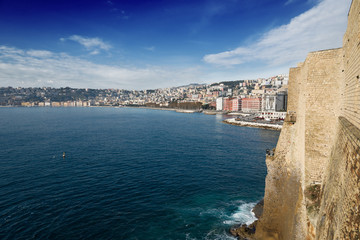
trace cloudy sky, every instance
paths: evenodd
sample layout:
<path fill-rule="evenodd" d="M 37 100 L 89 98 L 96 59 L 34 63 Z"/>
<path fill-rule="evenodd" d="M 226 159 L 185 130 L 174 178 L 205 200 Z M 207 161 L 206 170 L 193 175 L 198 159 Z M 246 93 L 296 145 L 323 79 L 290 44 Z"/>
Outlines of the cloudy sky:
<path fill-rule="evenodd" d="M 341 47 L 351 0 L 154 0 L 150 1 L 128 0 L 0 0 L 0 87 L 41 87 L 45 86 L 56 87 L 137 89 L 150 89 L 184 85 L 190 83 L 209 83 L 227 80 L 250 79 L 288 73 L 288 68 L 305 59 L 308 52 L 318 50 Z"/>

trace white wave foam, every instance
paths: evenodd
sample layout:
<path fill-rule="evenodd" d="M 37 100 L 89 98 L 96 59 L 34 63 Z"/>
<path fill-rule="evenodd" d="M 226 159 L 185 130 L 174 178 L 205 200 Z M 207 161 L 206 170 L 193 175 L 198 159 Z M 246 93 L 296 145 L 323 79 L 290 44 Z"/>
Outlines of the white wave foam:
<path fill-rule="evenodd" d="M 223 223 L 228 225 L 243 224 L 250 224 L 256 220 L 257 220 L 254 213 L 253 214 L 252 210 L 256 203 L 243 203 L 238 207 L 237 211 L 236 211 L 229 216 L 228 219 L 223 222 Z"/>
<path fill-rule="evenodd" d="M 252 210 L 256 203 L 246 203 L 240 200 L 238 201 L 234 201 L 224 204 L 227 206 L 223 208 L 214 208 L 202 209 L 199 212 L 199 216 L 204 217 L 209 217 L 207 216 L 215 217 L 221 220 L 223 224 L 228 225 L 226 228 L 238 224 L 250 224 L 257 219 L 252 211 Z M 235 240 L 237 239 L 230 235 L 224 228 L 224 232 L 220 232 L 215 229 L 207 233 L 203 240 Z M 198 240 L 195 238 L 188 233 L 186 236 L 186 240 Z M 229 214 L 228 209 L 236 209 Z"/>
<path fill-rule="evenodd" d="M 224 209 L 220 209 L 210 208 L 212 209 L 207 209 L 200 212 L 199 215 L 202 216 L 206 216 L 206 215 L 222 217 L 224 213 Z"/>
<path fill-rule="evenodd" d="M 215 231 L 211 231 L 203 238 L 200 239 L 205 240 L 235 240 L 238 239 L 232 236 L 231 236 L 224 231 L 223 233 L 215 233 Z M 189 233 L 187 234 L 186 235 L 186 240 L 199 240 L 196 238 L 191 237 Z"/>
<path fill-rule="evenodd" d="M 221 234 L 218 234 L 211 232 L 210 233 L 209 232 L 205 238 L 205 240 L 235 240 L 238 238 L 235 238 L 225 233 L 225 232 Z"/>

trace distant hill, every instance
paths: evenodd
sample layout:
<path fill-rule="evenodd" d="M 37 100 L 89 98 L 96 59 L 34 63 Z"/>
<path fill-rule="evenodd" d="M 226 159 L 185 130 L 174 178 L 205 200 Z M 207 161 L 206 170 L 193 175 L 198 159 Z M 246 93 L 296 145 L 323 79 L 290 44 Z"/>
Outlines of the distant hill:
<path fill-rule="evenodd" d="M 189 84 L 181 86 L 178 87 L 200 87 L 208 85 L 206 84 L 192 83 Z"/>
<path fill-rule="evenodd" d="M 233 81 L 223 81 L 218 83 L 214 83 L 209 86 L 213 86 L 223 84 L 228 87 L 233 88 L 241 83 L 245 81 L 246 80 L 237 80 Z"/>

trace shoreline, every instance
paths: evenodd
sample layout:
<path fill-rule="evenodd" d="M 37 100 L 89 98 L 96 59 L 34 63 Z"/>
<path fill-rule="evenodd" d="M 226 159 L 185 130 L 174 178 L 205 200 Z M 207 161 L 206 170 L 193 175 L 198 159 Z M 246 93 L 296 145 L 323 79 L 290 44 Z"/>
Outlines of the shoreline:
<path fill-rule="evenodd" d="M 136 108 L 145 109 L 158 110 L 173 111 L 181 113 L 201 113 L 202 111 L 203 110 L 198 110 L 184 109 L 168 108 L 164 108 L 148 107 L 132 107 L 124 106 L 124 108 Z"/>
<path fill-rule="evenodd" d="M 251 240 L 255 238 L 253 238 L 254 236 L 256 231 L 256 227 L 259 220 L 263 213 L 264 201 L 264 199 L 262 199 L 253 207 L 251 211 L 253 212 L 256 218 L 257 219 L 253 222 L 249 224 L 237 224 L 232 226 L 229 230 L 229 232 L 231 235 L 239 240 L 245 240 L 243 239 Z"/>
<path fill-rule="evenodd" d="M 272 130 L 281 131 L 282 127 L 282 125 L 266 123 L 261 123 L 242 121 L 238 121 L 234 118 L 230 118 L 232 119 L 227 119 L 223 120 L 223 122 L 229 124 L 239 126 L 250 127 L 266 129 Z"/>
<path fill-rule="evenodd" d="M 124 108 L 131 108 L 148 109 L 153 110 L 172 111 L 180 113 L 202 113 L 206 115 L 222 115 L 226 114 L 231 115 L 235 115 L 246 116 L 250 114 L 242 113 L 227 113 L 222 111 L 206 110 L 190 110 L 184 109 L 168 108 L 146 107 L 121 106 L 86 106 L 89 107 L 103 107 Z M 248 127 L 267 129 L 270 130 L 281 131 L 283 125 L 266 123 L 261 123 L 245 121 L 239 121 L 235 119 L 237 118 L 229 118 L 231 119 L 226 119 L 222 121 L 224 123 L 237 126 Z M 0 106 L 1 107 L 7 108 L 16 107 L 25 107 L 23 106 Z M 56 107 L 56 108 L 60 108 L 64 106 L 58 106 L 60 107 Z M 37 106 L 31 106 L 34 107 L 39 107 Z"/>

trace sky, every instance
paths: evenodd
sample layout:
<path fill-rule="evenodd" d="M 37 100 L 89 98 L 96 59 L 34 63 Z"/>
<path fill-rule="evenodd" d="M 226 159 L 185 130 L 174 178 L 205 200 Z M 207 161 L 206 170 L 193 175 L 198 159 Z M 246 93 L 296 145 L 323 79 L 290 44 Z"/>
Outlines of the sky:
<path fill-rule="evenodd" d="M 288 74 L 290 68 L 305 60 L 308 52 L 340 47 L 347 24 L 347 16 L 352 0 L 153 0 L 149 1 L 127 0 L 0 0 L 0 87 L 61 87 L 134 89 L 138 90 L 173 87 L 194 83 L 210 83 L 273 76 L 279 74 Z"/>

